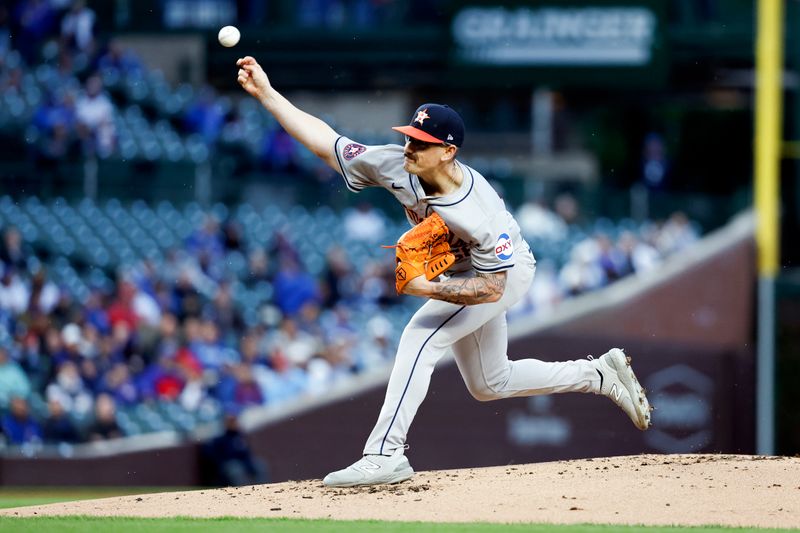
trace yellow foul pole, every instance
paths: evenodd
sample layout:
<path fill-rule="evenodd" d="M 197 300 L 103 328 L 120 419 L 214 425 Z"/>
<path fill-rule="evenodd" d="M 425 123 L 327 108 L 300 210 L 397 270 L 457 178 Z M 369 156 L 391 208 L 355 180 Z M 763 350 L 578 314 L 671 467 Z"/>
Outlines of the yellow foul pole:
<path fill-rule="evenodd" d="M 774 404 L 775 348 L 775 280 L 779 267 L 779 183 L 782 128 L 782 92 L 784 0 L 758 0 L 758 19 L 756 53 L 755 165 L 755 203 L 759 282 L 756 432 L 756 447 L 759 454 L 774 454 L 775 414 Z"/>

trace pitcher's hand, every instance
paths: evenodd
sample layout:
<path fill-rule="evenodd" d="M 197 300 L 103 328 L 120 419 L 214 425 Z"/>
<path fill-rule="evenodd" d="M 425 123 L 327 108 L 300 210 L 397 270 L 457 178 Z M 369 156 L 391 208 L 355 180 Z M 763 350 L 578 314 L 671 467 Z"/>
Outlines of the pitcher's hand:
<path fill-rule="evenodd" d="M 237 81 L 248 93 L 258 99 L 262 99 L 272 87 L 266 74 L 262 68 L 253 57 L 247 56 L 237 60 L 237 66 L 239 66 Z"/>

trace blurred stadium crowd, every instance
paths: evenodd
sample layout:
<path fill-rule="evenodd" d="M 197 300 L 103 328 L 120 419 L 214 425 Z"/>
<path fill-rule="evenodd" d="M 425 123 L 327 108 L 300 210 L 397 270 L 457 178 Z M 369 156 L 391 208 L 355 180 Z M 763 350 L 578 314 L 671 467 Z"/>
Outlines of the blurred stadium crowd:
<path fill-rule="evenodd" d="M 338 214 L 330 208 L 224 206 L 158 204 L 52 200 L 3 196 L 0 201 L 0 440 L 6 446 L 72 443 L 166 430 L 186 432 L 251 406 L 275 405 L 303 395 L 319 394 L 349 376 L 383 366 L 393 355 L 399 332 L 420 302 L 394 294 L 393 255 L 378 246 L 396 241 L 406 225 L 365 204 Z M 202 162 L 221 145 L 240 148 L 261 171 L 312 176 L 329 171 L 296 144 L 250 98 L 235 102 L 208 87 L 198 90 L 188 84 L 171 87 L 159 72 L 149 70 L 129 49 L 95 40 L 94 13 L 82 1 L 22 0 L 0 4 L 0 128 L 21 132 L 40 172 L 58 174 L 64 162 L 88 157 Z M 536 282 L 509 315 L 513 319 L 548 310 L 565 298 L 598 289 L 628 275 L 645 272 L 698 238 L 699 229 L 679 212 L 663 222 L 593 220 L 582 215 L 576 199 L 565 193 L 549 202 L 527 202 L 515 211 L 539 262 Z M 344 1 L 299 1 L 310 25 L 327 23 Z M 364 17 L 401 16 L 366 9 L 382 3 L 356 2 L 365 7 Z"/>
<path fill-rule="evenodd" d="M 205 162 L 218 145 L 246 155 L 242 161 L 260 170 L 299 174 L 320 168 L 318 161 L 296 143 L 253 101 L 244 99 L 236 106 L 228 97 L 218 95 L 211 86 L 197 88 L 188 82 L 172 88 L 161 72 L 147 69 L 133 52 L 114 41 L 100 42 L 95 38 L 94 13 L 81 1 L 20 0 L 8 6 L 0 5 L 0 91 L 4 105 L 0 107 L 0 130 L 23 131 L 29 156 L 40 173 L 59 179 L 63 163 L 93 157 L 132 160 Z"/>
<path fill-rule="evenodd" d="M 140 202 L 126 208 L 114 200 L 101 207 L 86 199 L 75 208 L 59 200 L 46 205 L 33 197 L 17 203 L 7 196 L 0 199 L 3 240 L 0 250 L 0 406 L 3 436 L 7 444 L 71 442 L 164 430 L 190 431 L 205 422 L 218 421 L 222 413 L 260 405 L 275 405 L 303 395 L 318 395 L 350 375 L 381 367 L 393 357 L 398 334 L 419 302 L 393 294 L 393 256 L 377 244 L 394 241 L 404 227 L 366 205 L 339 215 L 326 207 L 310 213 L 298 206 L 286 214 L 274 205 L 260 213 L 245 203 L 230 211 L 220 204 L 208 212 L 193 204 L 180 211 L 166 202 L 153 209 Z M 565 298 L 608 285 L 626 275 L 650 271 L 664 258 L 697 240 L 698 230 L 678 213 L 662 224 L 599 220 L 588 224 L 563 219 L 577 214 L 570 198 L 559 198 L 560 213 L 540 204 L 526 204 L 517 212 L 522 226 L 540 259 L 534 287 L 510 313 L 511 319 L 546 311 Z"/>

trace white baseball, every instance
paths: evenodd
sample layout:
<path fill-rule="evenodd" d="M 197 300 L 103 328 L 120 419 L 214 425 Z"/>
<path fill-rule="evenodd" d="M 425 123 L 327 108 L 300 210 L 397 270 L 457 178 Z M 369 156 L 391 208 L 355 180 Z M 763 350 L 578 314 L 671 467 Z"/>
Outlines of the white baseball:
<path fill-rule="evenodd" d="M 239 42 L 240 38 L 240 31 L 234 26 L 228 26 L 221 28 L 218 34 L 218 40 L 220 44 L 226 47 L 233 47 Z"/>

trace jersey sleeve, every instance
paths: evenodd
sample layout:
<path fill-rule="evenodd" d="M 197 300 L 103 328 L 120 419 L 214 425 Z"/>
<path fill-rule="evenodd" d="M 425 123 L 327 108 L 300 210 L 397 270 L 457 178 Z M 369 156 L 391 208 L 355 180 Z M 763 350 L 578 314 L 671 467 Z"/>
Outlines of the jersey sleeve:
<path fill-rule="evenodd" d="M 477 238 L 477 242 L 471 251 L 471 260 L 473 268 L 479 272 L 498 272 L 514 267 L 514 243 L 512 239 L 512 233 L 507 212 L 503 211 L 494 215 L 481 225 Z"/>
<path fill-rule="evenodd" d="M 381 145 L 371 146 L 358 143 L 342 135 L 336 140 L 334 149 L 340 172 L 348 189 L 354 192 L 358 192 L 370 186 L 386 186 L 391 183 L 393 174 L 398 170 L 398 163 L 402 169 L 402 148 L 398 145 Z"/>

